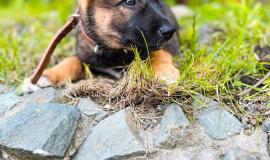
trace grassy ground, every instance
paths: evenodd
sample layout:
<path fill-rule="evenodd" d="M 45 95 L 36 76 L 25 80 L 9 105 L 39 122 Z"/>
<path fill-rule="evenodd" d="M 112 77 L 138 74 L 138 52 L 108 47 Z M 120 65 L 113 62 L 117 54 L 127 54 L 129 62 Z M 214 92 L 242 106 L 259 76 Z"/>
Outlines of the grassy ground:
<path fill-rule="evenodd" d="M 12 1 L 0 1 L 0 14 L 1 18 L 0 23 L 0 82 L 15 85 L 21 83 L 24 77 L 28 76 L 35 67 L 44 50 L 58 29 L 63 25 L 69 14 L 73 12 L 74 5 L 72 1 L 68 1 L 63 4 L 63 2 L 59 0 L 41 0 L 33 1 L 16 0 Z M 52 62 L 52 64 L 61 59 L 62 56 L 69 55 L 74 53 L 73 46 L 74 39 L 70 38 L 65 40 L 57 50 Z"/>
<path fill-rule="evenodd" d="M 182 46 L 185 57 L 184 61 L 180 66 L 181 74 L 181 80 L 188 81 L 188 85 L 195 85 L 206 91 L 217 89 L 221 91 L 227 90 L 226 83 L 231 82 L 232 87 L 241 87 L 243 84 L 238 79 L 243 75 L 251 75 L 255 76 L 262 75 L 266 72 L 263 67 L 256 59 L 254 55 L 254 49 L 256 45 L 267 45 L 269 42 L 269 38 L 266 33 L 269 33 L 269 20 L 268 7 L 260 4 L 240 4 L 221 5 L 217 3 L 209 4 L 195 7 L 196 17 L 183 19 L 179 21 L 183 28 L 182 33 L 181 31 Z M 198 28 L 205 24 L 209 24 L 222 31 L 215 34 L 212 44 L 199 48 L 197 41 Z"/>
<path fill-rule="evenodd" d="M 193 7 L 196 17 L 182 19 L 178 21 L 183 27 L 181 33 L 182 47 L 185 57 L 179 66 L 181 73 L 179 84 L 185 87 L 183 92 L 192 92 L 203 93 L 216 99 L 222 103 L 227 104 L 229 110 L 242 118 L 243 115 L 252 119 L 254 124 L 259 123 L 265 118 L 265 114 L 270 108 L 266 105 L 269 100 L 269 94 L 270 78 L 268 78 L 260 88 L 254 88 L 255 92 L 242 97 L 236 95 L 244 89 L 253 87 L 242 82 L 241 79 L 244 76 L 249 76 L 259 80 L 265 75 L 267 71 L 264 66 L 264 64 L 257 61 L 254 55 L 254 48 L 258 45 L 265 46 L 269 45 L 269 31 L 270 15 L 268 11 L 270 6 L 265 4 L 263 5 L 259 3 L 242 1 L 242 3 L 227 3 L 222 5 L 219 3 L 211 3 Z M 209 45 L 199 48 L 198 43 L 198 31 L 199 27 L 206 24 L 208 24 L 222 31 L 215 34 L 213 42 Z M 258 106 L 264 106 L 261 112 L 259 110 Z"/>
<path fill-rule="evenodd" d="M 197 93 L 204 93 L 207 95 L 227 104 L 233 104 L 230 110 L 238 115 L 245 115 L 250 118 L 257 119 L 256 124 L 266 117 L 261 114 L 267 111 L 267 107 L 259 114 L 252 114 L 245 109 L 241 104 L 242 102 L 261 103 L 265 104 L 269 100 L 270 92 L 269 88 L 270 84 L 269 77 L 260 88 L 256 88 L 253 94 L 243 97 L 237 97 L 237 94 L 244 88 L 252 87 L 240 81 L 241 76 L 247 75 L 259 80 L 265 75 L 267 71 L 262 64 L 257 61 L 254 55 L 254 47 L 258 45 L 264 46 L 269 45 L 270 5 L 260 3 L 253 1 L 239 3 L 235 3 L 229 0 L 225 4 L 217 0 L 210 3 L 201 4 L 194 1 L 191 7 L 196 16 L 189 17 L 178 20 L 181 27 L 181 45 L 183 52 L 182 58 L 175 58 L 181 74 L 177 89 L 186 94 L 193 95 Z M 26 1 L 20 0 L 8 1 L 0 0 L 0 83 L 5 83 L 11 85 L 18 85 L 34 69 L 42 53 L 57 30 L 65 21 L 69 14 L 71 14 L 74 8 L 74 1 L 69 1 L 65 2 L 58 0 L 46 0 Z M 214 34 L 214 39 L 211 44 L 199 48 L 198 43 L 198 30 L 203 24 L 208 24 L 221 31 Z M 74 40 L 71 36 L 65 39 L 54 55 L 51 65 L 55 64 L 65 56 L 74 54 Z M 174 4 L 174 0 L 167 0 L 170 5 Z"/>

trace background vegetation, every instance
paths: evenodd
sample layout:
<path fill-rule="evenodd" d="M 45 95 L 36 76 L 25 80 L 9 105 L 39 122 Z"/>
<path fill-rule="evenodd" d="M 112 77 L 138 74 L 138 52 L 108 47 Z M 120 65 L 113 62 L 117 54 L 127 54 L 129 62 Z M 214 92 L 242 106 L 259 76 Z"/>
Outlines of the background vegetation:
<path fill-rule="evenodd" d="M 75 1 L 65 1 L 64 3 L 60 0 L 14 0 L 8 1 L 4 0 L 0 0 L 0 18 L 1 16 L 0 25 L 0 82 L 15 85 L 21 83 L 25 77 L 30 75 L 32 70 L 34 69 L 44 50 L 56 32 L 65 22 L 68 16 L 72 13 L 75 6 Z M 74 53 L 73 48 L 74 46 L 73 39 L 68 37 L 57 50 L 52 62 L 54 65 L 58 60 L 60 61 L 62 56 L 72 54 Z"/>
<path fill-rule="evenodd" d="M 240 2 L 236 0 L 191 0 L 189 6 L 195 15 L 178 20 L 181 27 L 181 46 L 183 53 L 182 58 L 176 58 L 177 63 L 181 73 L 179 80 L 179 85 L 184 86 L 183 91 L 190 93 L 204 92 L 210 95 L 233 98 L 244 88 L 251 87 L 240 80 L 242 76 L 249 76 L 257 80 L 263 77 L 267 71 L 263 64 L 257 61 L 254 55 L 254 48 L 258 45 L 265 46 L 269 45 L 270 5 L 261 3 L 254 0 L 243 0 Z M 0 0 L 0 83 L 5 83 L 11 85 L 19 85 L 25 77 L 31 74 L 44 50 L 53 36 L 75 9 L 75 0 L 66 1 L 56 0 L 11 0 L 13 1 Z M 55 64 L 65 56 L 74 54 L 74 40 L 71 35 L 58 47 L 51 63 L 51 65 Z M 220 31 L 214 34 L 214 39 L 211 44 L 200 47 L 198 45 L 198 32 L 199 28 L 206 24 L 210 25 Z M 262 87 L 254 89 L 257 91 L 253 96 L 244 97 L 250 100 L 268 100 L 270 80 L 268 78 Z M 174 0 L 167 0 L 166 2 L 171 5 L 175 4 Z"/>

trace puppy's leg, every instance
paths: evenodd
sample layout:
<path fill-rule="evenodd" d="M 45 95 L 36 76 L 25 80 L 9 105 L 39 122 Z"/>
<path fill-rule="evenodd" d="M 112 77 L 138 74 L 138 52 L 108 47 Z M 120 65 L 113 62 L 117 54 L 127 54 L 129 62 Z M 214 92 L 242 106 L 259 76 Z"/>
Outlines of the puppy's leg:
<path fill-rule="evenodd" d="M 53 85 L 60 85 L 69 80 L 73 81 L 76 80 L 77 80 L 82 77 L 83 72 L 83 68 L 81 63 L 79 59 L 76 57 L 69 57 L 65 59 L 61 62 L 61 63 L 52 68 L 45 70 L 42 77 L 46 77 Z"/>
<path fill-rule="evenodd" d="M 39 80 L 36 86 L 30 83 L 30 79 L 29 78 L 24 81 L 23 88 L 24 92 L 30 92 L 38 90 L 40 88 L 42 88 L 55 85 L 61 85 L 65 82 L 69 80 L 73 81 L 76 80 L 80 79 L 83 75 L 83 69 L 82 65 L 80 61 L 77 57 L 71 57 L 64 59 L 61 63 L 52 68 L 45 70 L 42 76 Z"/>
<path fill-rule="evenodd" d="M 154 71 L 155 77 L 161 80 L 164 80 L 170 83 L 172 83 L 176 81 L 179 77 L 180 74 L 178 69 L 173 65 L 173 62 L 172 55 L 168 52 L 163 49 L 151 53 L 151 63 L 153 71 Z"/>

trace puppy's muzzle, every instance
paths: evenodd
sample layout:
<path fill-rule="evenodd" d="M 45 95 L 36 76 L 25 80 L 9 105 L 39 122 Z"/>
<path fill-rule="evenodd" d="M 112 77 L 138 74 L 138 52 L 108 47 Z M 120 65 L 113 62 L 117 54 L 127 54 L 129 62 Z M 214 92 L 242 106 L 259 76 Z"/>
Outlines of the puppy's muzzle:
<path fill-rule="evenodd" d="M 163 25 L 160 29 L 159 27 L 159 33 L 163 38 L 166 42 L 167 41 L 170 40 L 176 31 L 176 27 L 174 25 L 168 24 Z"/>

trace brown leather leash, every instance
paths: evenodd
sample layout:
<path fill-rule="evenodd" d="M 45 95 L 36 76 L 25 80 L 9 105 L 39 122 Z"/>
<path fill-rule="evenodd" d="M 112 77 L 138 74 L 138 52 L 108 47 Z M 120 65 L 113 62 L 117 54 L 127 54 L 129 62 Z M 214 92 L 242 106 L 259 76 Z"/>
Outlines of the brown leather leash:
<path fill-rule="evenodd" d="M 43 72 L 48 65 L 51 57 L 55 50 L 57 46 L 61 41 L 62 39 L 66 37 L 68 33 L 69 33 L 77 26 L 80 21 L 80 16 L 79 9 L 77 9 L 75 13 L 75 14 L 72 15 L 66 23 L 57 33 L 47 48 L 42 57 L 35 71 L 30 78 L 30 82 L 33 84 L 37 84 L 38 80 L 39 80 L 43 73 Z M 96 46 L 94 50 L 97 50 L 98 46 L 93 44 L 95 44 L 95 43 L 84 31 L 81 24 L 81 29 L 84 37 L 86 38 L 89 43 L 95 46 Z"/>

